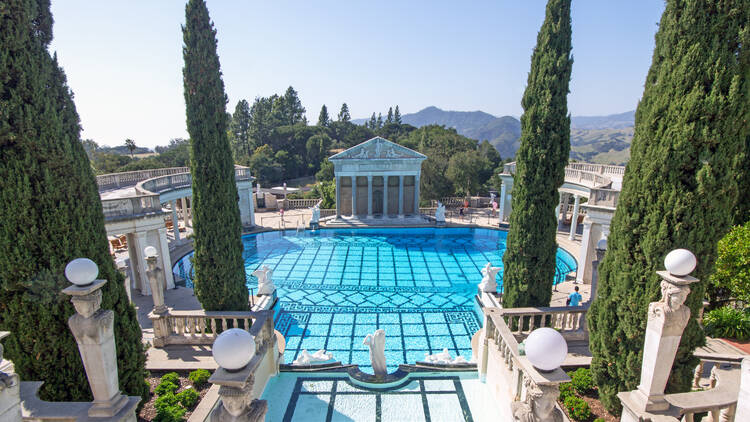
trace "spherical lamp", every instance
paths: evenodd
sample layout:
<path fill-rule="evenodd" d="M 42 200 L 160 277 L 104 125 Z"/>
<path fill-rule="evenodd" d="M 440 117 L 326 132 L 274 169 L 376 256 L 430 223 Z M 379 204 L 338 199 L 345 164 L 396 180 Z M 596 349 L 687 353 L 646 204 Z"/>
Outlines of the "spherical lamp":
<path fill-rule="evenodd" d="M 92 284 L 98 274 L 98 266 L 91 260 L 87 258 L 77 258 L 67 264 L 65 270 L 65 275 L 68 280 L 77 286 L 86 286 Z"/>
<path fill-rule="evenodd" d="M 697 260 L 694 254 L 690 251 L 686 249 L 675 249 L 667 254 L 664 261 L 665 268 L 672 275 L 680 277 L 690 274 L 695 268 L 697 264 Z"/>
<path fill-rule="evenodd" d="M 601 250 L 606 250 L 607 248 L 607 238 L 602 237 L 597 243 L 596 248 L 596 249 Z"/>
<path fill-rule="evenodd" d="M 219 366 L 229 371 L 236 371 L 241 369 L 247 365 L 255 354 L 256 348 L 253 336 L 248 332 L 242 329 L 236 328 L 232 328 L 221 333 L 215 340 L 212 348 L 212 352 L 214 359 Z"/>
<path fill-rule="evenodd" d="M 144 248 L 144 253 L 146 257 L 151 258 L 149 257 L 154 257 L 157 255 L 157 251 L 155 247 L 153 246 L 146 246 L 148 247 Z"/>
<path fill-rule="evenodd" d="M 566 341 L 558 331 L 548 327 L 535 329 L 525 340 L 525 354 L 533 366 L 539 370 L 544 371 L 551 371 L 559 367 L 563 362 L 567 355 L 568 349 Z"/>

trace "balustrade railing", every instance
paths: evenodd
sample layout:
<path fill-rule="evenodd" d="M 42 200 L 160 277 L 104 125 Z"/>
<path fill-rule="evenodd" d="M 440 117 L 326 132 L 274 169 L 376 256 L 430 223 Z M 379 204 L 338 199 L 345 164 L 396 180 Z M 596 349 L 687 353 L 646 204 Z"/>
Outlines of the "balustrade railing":
<path fill-rule="evenodd" d="M 192 183 L 192 175 L 189 171 L 178 173 L 159 176 L 144 180 L 136 184 L 136 192 L 140 195 L 147 195 L 155 193 L 161 193 L 191 187 Z M 243 181 L 252 180 L 249 167 L 235 166 L 235 181 Z"/>
<path fill-rule="evenodd" d="M 319 198 L 315 198 L 311 199 L 286 199 L 282 201 L 284 210 L 302 209 L 309 208 L 314 206 L 321 201 Z"/>
<path fill-rule="evenodd" d="M 191 170 L 187 167 L 176 167 L 174 168 L 169 168 L 142 170 L 100 175 L 96 177 L 98 186 L 100 191 L 105 190 L 134 186 L 139 182 L 152 178 L 162 176 L 188 172 Z"/>
<path fill-rule="evenodd" d="M 611 177 L 620 178 L 624 175 L 625 166 L 604 165 L 587 163 L 570 163 L 566 166 L 565 173 L 565 180 L 568 182 L 579 183 L 592 188 L 605 188 L 611 185 Z M 513 174 L 516 170 L 516 163 L 513 162 L 503 165 L 503 173 L 508 174 Z"/>
<path fill-rule="evenodd" d="M 141 215 L 153 214 L 162 212 L 162 207 L 159 200 L 159 195 L 149 194 L 150 195 L 112 199 L 101 200 L 105 220 L 116 220 L 124 218 L 129 218 Z"/>
<path fill-rule="evenodd" d="M 588 333 L 585 321 L 588 305 L 582 306 L 548 307 L 508 308 L 500 309 L 500 314 L 512 332 L 517 338 L 523 338 L 532 332 L 535 328 L 548 327 L 553 328 L 559 331 L 568 341 L 588 339 Z"/>
<path fill-rule="evenodd" d="M 271 332 L 273 332 L 272 313 L 269 317 L 266 311 L 248 312 L 213 311 L 196 310 L 184 311 L 170 310 L 166 313 L 161 315 L 152 313 L 148 316 L 154 324 L 154 346 L 161 347 L 172 344 L 203 345 L 211 345 L 219 333 L 230 328 L 240 328 L 255 334 L 263 324 L 271 324 Z"/>
<path fill-rule="evenodd" d="M 665 399 L 677 412 L 676 418 L 680 418 L 684 422 L 694 422 L 696 414 L 707 412 L 711 417 L 711 421 L 730 421 L 734 419 L 739 393 L 741 372 L 738 363 L 727 367 L 714 366 L 711 371 L 709 388 L 703 391 L 695 391 L 686 393 L 666 394 Z M 707 362 L 702 360 L 699 369 Z"/>
<path fill-rule="evenodd" d="M 542 373 L 535 368 L 524 355 L 520 354 L 518 340 L 506 322 L 503 309 L 485 307 L 483 311 L 485 315 L 483 333 L 479 340 L 478 349 L 478 370 L 482 378 L 486 378 L 487 387 L 494 393 L 499 409 L 511 409 L 512 415 L 498 416 L 498 420 L 557 420 L 552 413 L 561 411 L 553 406 L 537 406 L 547 410 L 547 415 L 537 415 L 536 419 L 531 416 L 536 401 L 540 404 L 544 402 L 554 404 L 559 392 L 559 384 L 571 380 L 560 368 L 553 371 Z"/>
<path fill-rule="evenodd" d="M 616 207 L 619 197 L 620 191 L 609 189 L 598 188 L 596 189 L 591 189 L 590 196 L 588 201 L 588 205 L 603 206 L 612 207 Z"/>

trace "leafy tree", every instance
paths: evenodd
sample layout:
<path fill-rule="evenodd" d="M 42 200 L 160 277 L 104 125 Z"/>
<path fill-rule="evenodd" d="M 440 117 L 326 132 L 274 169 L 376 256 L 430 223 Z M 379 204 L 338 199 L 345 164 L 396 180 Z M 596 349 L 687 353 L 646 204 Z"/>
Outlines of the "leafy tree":
<path fill-rule="evenodd" d="M 486 165 L 486 160 L 476 151 L 470 150 L 460 152 L 452 156 L 449 161 L 446 175 L 456 188 L 456 192 L 464 196 L 469 196 L 473 193 L 477 192 L 480 185 L 479 174 Z"/>
<path fill-rule="evenodd" d="M 273 105 L 276 97 L 263 98 L 265 97 L 260 97 L 255 99 L 250 112 L 251 118 L 249 126 L 250 137 L 255 141 L 254 144 L 259 146 L 268 143 L 270 135 L 273 129 L 279 125 L 277 115 L 273 113 Z"/>
<path fill-rule="evenodd" d="M 258 147 L 248 161 L 248 166 L 253 174 L 258 178 L 259 182 L 266 184 L 271 182 L 275 182 L 281 180 L 283 172 L 283 166 L 277 161 L 272 149 L 269 145 L 263 145 Z"/>
<path fill-rule="evenodd" d="M 554 211 L 559 201 L 558 188 L 564 183 L 564 173 L 570 150 L 570 121 L 567 109 L 567 97 L 572 66 L 571 49 L 571 37 L 570 0 L 549 0 L 546 9 L 546 16 L 538 35 L 537 44 L 532 55 L 528 83 L 521 102 L 525 112 L 521 118 L 521 144 L 516 156 L 517 165 L 512 196 L 512 210 L 506 252 L 503 257 L 504 269 L 503 282 L 504 286 L 503 307 L 548 306 L 551 298 L 557 249 L 556 238 L 557 224 Z"/>
<path fill-rule="evenodd" d="M 317 125 L 323 127 L 329 127 L 330 125 L 330 118 L 327 109 L 326 105 L 324 104 L 321 108 Z"/>
<path fill-rule="evenodd" d="M 715 272 L 711 277 L 711 283 L 718 288 L 726 288 L 730 291 L 732 296 L 746 303 L 750 303 L 750 220 L 742 226 L 736 226 L 730 231 L 718 242 Z"/>
<path fill-rule="evenodd" d="M 88 257 L 98 264 L 98 277 L 109 281 L 102 287 L 102 308 L 115 312 L 114 328 L 120 389 L 128 395 L 149 396 L 144 379 L 145 356 L 135 310 L 128 300 L 122 279 L 110 256 L 98 188 L 80 136 L 80 122 L 64 72 L 47 50 L 52 39 L 52 17 L 48 2 L 29 0 L 8 0 L 0 5 L 0 115 L 0 262 L 0 329 L 12 332 L 4 341 L 5 357 L 14 362 L 16 372 L 25 380 L 44 380 L 39 398 L 52 401 L 88 401 L 92 398 L 78 348 L 66 322 L 75 312 L 69 298 L 59 292 L 71 284 L 63 277 L 65 265 L 74 258 Z"/>
<path fill-rule="evenodd" d="M 739 124 L 749 111 L 747 67 L 739 58 L 747 54 L 747 45 L 740 42 L 741 34 L 746 33 L 750 19 L 746 1 L 668 0 L 660 22 L 651 67 L 646 78 L 644 94 L 637 108 L 631 154 L 608 240 L 608 250 L 599 270 L 599 292 L 588 314 L 591 334 L 590 347 L 593 354 L 591 369 L 604 406 L 613 410 L 621 408 L 616 393 L 634 389 L 638 384 L 642 358 L 648 304 L 660 298 L 660 277 L 654 272 L 663 269 L 663 258 L 674 248 L 688 248 L 698 257 L 698 265 L 693 275 L 702 280 L 709 278 L 716 254 L 716 242 L 730 227 L 737 196 L 737 178 L 732 174 L 734 163 L 748 136 L 747 125 Z M 683 334 L 668 385 L 668 391 L 689 391 L 697 359 L 693 357 L 693 349 L 704 344 L 705 336 L 695 319 L 699 312 L 707 282 L 693 284 L 686 302 L 693 314 Z"/>
<path fill-rule="evenodd" d="M 235 157 L 250 156 L 254 150 L 254 145 L 251 138 L 250 129 L 251 116 L 249 103 L 244 98 L 237 103 L 231 119 L 230 128 L 234 140 L 233 149 Z"/>
<path fill-rule="evenodd" d="M 307 161 L 314 169 L 318 169 L 318 164 L 323 162 L 326 158 L 330 147 L 332 143 L 332 139 L 325 133 L 322 133 L 311 136 L 306 143 L 307 157 L 306 155 Z"/>
<path fill-rule="evenodd" d="M 98 144 L 94 141 L 91 139 L 85 139 L 81 141 L 88 158 L 90 162 L 93 162 L 95 157 L 96 150 L 98 149 Z"/>
<path fill-rule="evenodd" d="M 282 120 L 283 124 L 290 125 L 298 124 L 303 122 L 304 115 L 306 110 L 302 105 L 297 92 L 290 85 L 282 98 L 280 98 L 282 107 L 282 113 L 283 115 Z"/>
<path fill-rule="evenodd" d="M 401 115 L 398 104 L 395 106 L 394 117 L 394 123 L 401 125 L 402 123 Z"/>
<path fill-rule="evenodd" d="M 377 128 L 377 123 L 376 116 L 375 112 L 373 112 L 369 121 L 369 128 L 374 130 L 375 129 Z"/>
<path fill-rule="evenodd" d="M 386 120 L 386 124 L 392 124 L 393 122 L 393 109 L 394 108 L 390 107 L 389 108 Z"/>
<path fill-rule="evenodd" d="M 187 125 L 191 140 L 191 166 L 194 209 L 194 272 L 195 293 L 205 310 L 245 310 L 248 306 L 248 293 L 242 256 L 241 225 L 233 162 L 227 135 L 226 99 L 216 47 L 216 33 L 203 0 L 190 0 L 186 6 L 186 23 L 183 27 L 184 91 L 187 114 Z"/>
<path fill-rule="evenodd" d="M 346 123 L 351 121 L 351 116 L 348 107 L 346 103 L 343 103 L 339 113 L 338 116 L 338 121 Z"/>
<path fill-rule="evenodd" d="M 315 184 L 312 190 L 313 195 L 317 198 L 321 198 L 323 200 L 321 204 L 321 208 L 326 209 L 331 209 L 335 208 L 336 204 L 335 199 L 335 183 L 332 181 L 324 181 Z"/>
<path fill-rule="evenodd" d="M 329 158 L 324 158 L 320 166 L 320 170 L 316 173 L 315 177 L 318 182 L 330 181 L 334 180 L 335 175 L 334 170 L 334 165 L 327 159 Z"/>
<path fill-rule="evenodd" d="M 134 140 L 133 140 L 129 138 L 125 140 L 125 146 L 129 151 L 132 159 L 133 157 L 133 153 L 134 151 L 137 147 Z"/>

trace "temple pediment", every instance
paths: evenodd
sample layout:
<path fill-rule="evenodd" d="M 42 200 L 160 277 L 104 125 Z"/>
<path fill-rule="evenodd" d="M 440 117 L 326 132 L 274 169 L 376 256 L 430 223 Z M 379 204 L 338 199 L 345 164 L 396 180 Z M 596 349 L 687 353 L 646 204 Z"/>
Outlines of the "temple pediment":
<path fill-rule="evenodd" d="M 330 157 L 329 160 L 339 160 L 352 159 L 356 160 L 363 159 L 386 159 L 390 160 L 407 159 L 419 159 L 423 160 L 427 158 L 425 155 L 380 137 L 375 137 Z"/>

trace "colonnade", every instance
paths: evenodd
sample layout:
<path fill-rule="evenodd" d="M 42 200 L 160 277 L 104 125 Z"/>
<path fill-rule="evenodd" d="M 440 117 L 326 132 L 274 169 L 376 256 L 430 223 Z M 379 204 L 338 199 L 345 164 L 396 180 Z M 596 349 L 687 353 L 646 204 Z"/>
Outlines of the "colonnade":
<path fill-rule="evenodd" d="M 420 174 L 405 175 L 401 174 L 368 173 L 357 175 L 336 175 L 336 217 L 349 216 L 364 218 L 384 217 L 393 216 L 402 218 L 406 215 L 414 215 L 419 214 L 419 192 Z"/>

